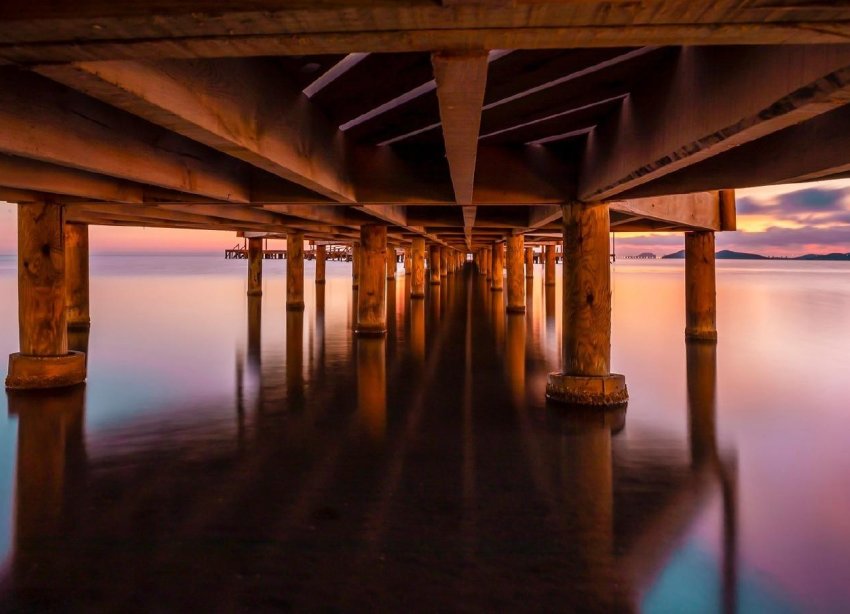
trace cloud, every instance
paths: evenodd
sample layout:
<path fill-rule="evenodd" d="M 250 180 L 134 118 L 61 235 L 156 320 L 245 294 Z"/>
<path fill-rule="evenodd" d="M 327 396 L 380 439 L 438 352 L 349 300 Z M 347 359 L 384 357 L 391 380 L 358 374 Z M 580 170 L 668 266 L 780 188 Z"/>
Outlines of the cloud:
<path fill-rule="evenodd" d="M 767 215 L 788 220 L 795 220 L 800 216 L 810 216 L 814 214 L 832 213 L 848 211 L 846 204 L 850 192 L 849 188 L 839 189 L 809 188 L 765 198 L 747 196 L 737 199 L 737 212 L 742 215 Z"/>

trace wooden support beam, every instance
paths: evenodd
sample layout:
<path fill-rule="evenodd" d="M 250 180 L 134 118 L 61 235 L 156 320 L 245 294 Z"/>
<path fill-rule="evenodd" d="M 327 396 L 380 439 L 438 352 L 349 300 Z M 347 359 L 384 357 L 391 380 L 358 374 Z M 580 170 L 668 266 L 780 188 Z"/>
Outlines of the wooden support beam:
<path fill-rule="evenodd" d="M 464 231 L 464 235 L 467 249 L 471 250 L 472 248 L 473 230 L 475 222 L 477 207 L 473 206 L 464 206 L 462 210 L 463 214 Z"/>
<path fill-rule="evenodd" d="M 685 232 L 685 245 L 686 259 L 685 276 L 686 298 L 686 339 L 691 340 L 713 342 L 717 340 L 716 319 L 715 260 L 715 237 L 713 231 Z"/>
<path fill-rule="evenodd" d="M 286 310 L 291 311 L 301 311 L 305 308 L 304 297 L 304 235 L 300 232 L 292 232 L 287 234 L 286 285 Z"/>
<path fill-rule="evenodd" d="M 486 51 L 462 53 L 432 52 L 432 59 L 444 141 L 456 202 L 461 205 L 468 205 L 472 203 L 480 123 L 487 77 L 488 55 Z"/>
<path fill-rule="evenodd" d="M 65 254 L 66 294 L 66 317 L 69 330 L 88 330 L 90 326 L 89 291 L 89 243 L 88 228 L 87 224 L 65 223 L 64 228 Z"/>
<path fill-rule="evenodd" d="M 523 270 L 524 239 L 522 235 L 513 235 L 506 240 L 507 253 L 507 312 L 524 313 L 526 308 L 525 301 L 525 286 Z"/>
<path fill-rule="evenodd" d="M 721 230 L 721 218 L 720 195 L 717 191 L 675 195 L 610 201 L 610 210 L 617 213 L 670 223 L 677 227 L 683 226 L 688 227 L 715 230 Z"/>
<path fill-rule="evenodd" d="M 345 145 L 342 134 L 310 102 L 295 84 L 290 83 L 278 64 L 270 59 L 252 58 L 195 61 L 123 62 L 86 62 L 62 65 L 46 65 L 35 69 L 41 74 L 220 151 L 337 201 L 354 202 L 354 190 L 345 166 Z"/>
<path fill-rule="evenodd" d="M 579 182 L 579 198 L 584 201 L 608 200 L 629 190 L 769 134 L 812 118 L 850 102 L 850 48 L 846 45 L 765 47 L 684 47 L 676 62 L 634 91 L 613 117 L 599 125 L 588 138 Z"/>
<path fill-rule="evenodd" d="M 361 227 L 361 235 L 362 257 L 360 275 L 360 285 L 358 293 L 356 333 L 360 335 L 383 335 L 387 332 L 386 319 L 386 243 L 387 229 L 385 225 L 368 224 Z"/>

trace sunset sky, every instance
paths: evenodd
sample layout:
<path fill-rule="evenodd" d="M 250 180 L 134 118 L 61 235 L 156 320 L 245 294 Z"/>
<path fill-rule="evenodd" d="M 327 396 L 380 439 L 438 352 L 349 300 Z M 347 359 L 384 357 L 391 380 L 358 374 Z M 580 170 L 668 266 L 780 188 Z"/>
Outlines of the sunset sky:
<path fill-rule="evenodd" d="M 738 232 L 717 233 L 717 248 L 754 252 L 776 256 L 793 256 L 809 253 L 850 252 L 850 179 L 824 182 L 755 188 L 737 191 Z M 219 252 L 238 243 L 234 232 L 93 226 L 90 231 L 91 253 L 132 253 Z M 683 248 L 682 233 L 633 234 L 620 232 L 617 236 L 617 252 L 621 255 L 633 255 L 646 250 L 661 255 Z M 16 248 L 15 205 L 0 202 L 0 253 L 14 253 Z"/>

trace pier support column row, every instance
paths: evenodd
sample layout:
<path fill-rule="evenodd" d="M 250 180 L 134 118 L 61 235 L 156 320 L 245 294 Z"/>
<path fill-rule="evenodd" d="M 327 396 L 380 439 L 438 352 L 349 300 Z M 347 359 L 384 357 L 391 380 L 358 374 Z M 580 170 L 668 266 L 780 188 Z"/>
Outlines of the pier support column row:
<path fill-rule="evenodd" d="M 534 264 L 534 255 L 532 247 L 525 247 L 525 277 L 529 279 L 533 278 Z"/>
<path fill-rule="evenodd" d="M 6 387 L 12 389 L 50 388 L 74 385 L 83 382 L 86 377 L 85 353 L 68 351 L 67 319 L 65 230 L 62 205 L 45 201 L 19 204 L 18 209 L 18 287 L 20 352 L 10 356 Z"/>
<path fill-rule="evenodd" d="M 715 243 L 715 236 L 713 231 L 685 232 L 685 256 L 686 322 L 685 336 L 687 340 L 717 342 L 716 317 Z"/>
<path fill-rule="evenodd" d="M 624 376 L 610 373 L 611 297 L 609 251 L 608 243 L 610 224 L 608 204 L 576 204 L 563 205 L 564 258 L 563 277 L 563 343 L 562 372 L 549 374 L 546 395 L 549 400 L 573 405 L 592 406 L 614 406 L 626 404 L 628 397 Z"/>
<path fill-rule="evenodd" d="M 440 279 L 441 275 L 440 271 L 441 263 L 441 249 L 439 245 L 431 245 L 429 249 L 429 279 L 431 284 L 437 285 L 441 283 Z"/>
<path fill-rule="evenodd" d="M 361 227 L 361 244 L 360 285 L 358 295 L 356 333 L 362 335 L 383 335 L 387 332 L 385 311 L 386 299 L 386 280 L 387 230 L 386 226 L 374 224 L 366 224 Z"/>
<path fill-rule="evenodd" d="M 248 281 L 247 296 L 258 296 L 262 295 L 262 275 L 263 253 L 263 239 L 260 237 L 248 238 Z"/>

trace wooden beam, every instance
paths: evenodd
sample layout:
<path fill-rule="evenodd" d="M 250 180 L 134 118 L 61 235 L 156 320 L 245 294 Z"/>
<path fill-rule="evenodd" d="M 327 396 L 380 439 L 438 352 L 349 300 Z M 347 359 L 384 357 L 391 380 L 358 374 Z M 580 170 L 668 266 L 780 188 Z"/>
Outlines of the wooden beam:
<path fill-rule="evenodd" d="M 719 0 L 694 11 L 692 0 L 661 0 L 625 7 L 601 0 L 590 0 L 577 3 L 558 0 L 527 2 L 465 2 L 464 6 L 445 7 L 432 0 L 257 0 L 249 5 L 231 0 L 216 3 L 214 10 L 206 0 L 183 0 L 178 4 L 157 0 L 117 3 L 89 0 L 71 2 L 17 1 L 5 2 L 0 10 L 0 60 L 20 62 L 120 59 L 295 55 L 348 53 L 354 51 L 397 52 L 470 49 L 517 49 L 626 46 L 678 44 L 701 45 L 820 43 L 843 43 L 850 34 L 850 8 L 836 2 L 753 2 L 746 0 Z"/>
<path fill-rule="evenodd" d="M 686 227 L 694 229 L 721 230 L 720 205 L 720 197 L 718 192 L 700 192 L 700 193 L 622 200 L 615 200 L 609 201 L 611 212 L 636 216 L 650 220 L 654 220 L 672 224 L 677 227 Z"/>
<path fill-rule="evenodd" d="M 464 225 L 464 235 L 467 248 L 471 250 L 472 248 L 472 239 L 475 222 L 477 207 L 473 206 L 465 206 L 462 208 Z"/>
<path fill-rule="evenodd" d="M 13 156 L 0 155 L 0 185 L 12 188 L 92 199 L 105 200 L 117 202 L 142 202 L 144 197 L 142 186 L 104 176 L 46 163 L 35 160 Z"/>
<path fill-rule="evenodd" d="M 39 73 L 108 103 L 337 201 L 352 202 L 355 196 L 345 166 L 345 147 L 342 135 L 294 84 L 290 83 L 278 65 L 273 60 L 252 58 L 194 61 L 124 62 L 87 62 L 65 65 L 49 65 L 36 68 Z"/>
<path fill-rule="evenodd" d="M 588 139 L 579 180 L 579 198 L 586 201 L 605 200 L 746 143 L 827 112 L 850 101 L 850 45 L 825 45 L 819 46 L 732 47 L 687 47 L 682 49 L 678 61 L 634 91 L 611 119 L 598 125 Z"/>
<path fill-rule="evenodd" d="M 0 72 L 4 86 L 0 90 L 0 153 L 38 160 L 61 166 L 226 201 L 247 202 L 250 197 L 250 189 L 239 163 L 189 140 L 151 127 L 146 122 L 74 92 L 39 76 L 2 68 Z"/>
<path fill-rule="evenodd" d="M 488 54 L 482 51 L 459 54 L 442 52 L 433 52 L 432 57 L 443 136 L 456 202 L 461 205 L 472 204 L 476 161 L 481 115 L 487 78 Z"/>

